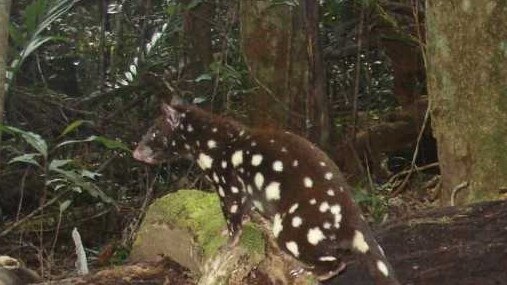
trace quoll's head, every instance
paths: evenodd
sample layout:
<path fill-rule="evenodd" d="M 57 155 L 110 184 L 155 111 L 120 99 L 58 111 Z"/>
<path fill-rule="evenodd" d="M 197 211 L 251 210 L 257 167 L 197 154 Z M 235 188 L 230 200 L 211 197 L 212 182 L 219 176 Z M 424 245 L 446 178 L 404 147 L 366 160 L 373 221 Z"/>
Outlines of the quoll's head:
<path fill-rule="evenodd" d="M 167 161 L 172 156 L 179 153 L 175 141 L 177 139 L 180 122 L 182 117 L 180 112 L 171 106 L 164 103 L 161 107 L 162 115 L 156 119 L 155 123 L 143 137 L 141 141 L 133 152 L 133 157 L 137 160 L 150 164 L 158 164 Z"/>

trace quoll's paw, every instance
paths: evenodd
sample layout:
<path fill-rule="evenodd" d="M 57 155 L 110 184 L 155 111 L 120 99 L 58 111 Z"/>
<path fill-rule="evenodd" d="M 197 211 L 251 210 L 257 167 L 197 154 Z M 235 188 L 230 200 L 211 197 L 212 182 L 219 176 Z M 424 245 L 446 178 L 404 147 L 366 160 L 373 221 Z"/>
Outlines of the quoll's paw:
<path fill-rule="evenodd" d="M 319 281 L 322 282 L 330 279 L 336 276 L 346 269 L 346 264 L 343 262 L 341 262 L 337 269 L 326 273 L 320 274 L 316 276 Z"/>

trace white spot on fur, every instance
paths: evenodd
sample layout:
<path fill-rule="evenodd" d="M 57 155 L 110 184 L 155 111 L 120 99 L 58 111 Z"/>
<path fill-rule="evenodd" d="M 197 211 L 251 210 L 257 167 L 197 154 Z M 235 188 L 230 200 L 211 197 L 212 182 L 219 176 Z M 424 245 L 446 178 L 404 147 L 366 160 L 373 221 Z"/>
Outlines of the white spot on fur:
<path fill-rule="evenodd" d="M 239 193 L 239 189 L 237 187 L 233 186 L 231 188 L 231 192 L 234 193 Z"/>
<path fill-rule="evenodd" d="M 265 189 L 266 193 L 265 192 L 266 199 L 267 201 L 276 200 L 280 200 L 280 183 L 278 182 L 271 182 L 271 183 L 267 185 Z"/>
<path fill-rule="evenodd" d="M 293 167 L 297 167 L 299 164 L 298 160 L 294 160 L 292 164 Z"/>
<path fill-rule="evenodd" d="M 254 178 L 255 187 L 256 186 L 258 190 L 261 190 L 264 183 L 264 176 L 261 174 L 263 173 L 257 172 Z"/>
<path fill-rule="evenodd" d="M 332 256 L 322 256 L 318 258 L 320 259 L 318 260 L 323 261 L 336 261 L 336 258 Z"/>
<path fill-rule="evenodd" d="M 379 260 L 377 262 L 377 268 L 386 278 L 389 275 L 389 271 L 386 265 L 383 261 Z"/>
<path fill-rule="evenodd" d="M 227 160 L 226 162 L 225 160 L 221 162 L 221 165 L 223 169 L 226 169 L 227 167 Z"/>
<path fill-rule="evenodd" d="M 282 223 L 281 215 L 278 213 L 276 214 L 275 215 L 273 221 L 273 226 L 272 230 L 275 237 L 275 238 L 279 238 L 278 237 L 283 228 Z"/>
<path fill-rule="evenodd" d="M 309 200 L 309 202 L 311 205 L 315 205 L 317 203 L 316 199 L 313 198 Z"/>
<path fill-rule="evenodd" d="M 190 150 L 190 146 L 188 144 L 184 144 L 184 147 L 186 150 Z"/>
<path fill-rule="evenodd" d="M 326 163 L 322 161 L 318 163 L 321 165 L 319 166 L 325 167 L 326 165 Z"/>
<path fill-rule="evenodd" d="M 323 233 L 318 226 L 314 228 L 310 229 L 307 234 L 307 239 L 310 244 L 315 245 L 316 245 L 325 238 L 324 234 Z"/>
<path fill-rule="evenodd" d="M 327 222 L 326 221 L 323 225 L 324 228 L 326 229 L 330 229 L 331 227 L 331 223 Z"/>
<path fill-rule="evenodd" d="M 264 208 L 262 203 L 261 202 L 257 200 L 253 200 L 253 202 L 252 202 L 255 208 L 260 212 L 264 212 Z"/>
<path fill-rule="evenodd" d="M 207 143 L 208 148 L 211 149 L 215 148 L 217 144 L 216 141 L 212 140 L 208 140 Z"/>
<path fill-rule="evenodd" d="M 311 188 L 313 185 L 313 180 L 311 178 L 307 177 L 305 177 L 304 180 L 304 186 L 307 188 Z"/>
<path fill-rule="evenodd" d="M 300 204 L 296 203 L 294 204 L 290 207 L 288 212 L 291 214 L 295 212 L 299 205 Z"/>
<path fill-rule="evenodd" d="M 327 172 L 325 175 L 325 179 L 327 180 L 331 180 L 333 178 L 333 174 L 331 172 Z"/>
<path fill-rule="evenodd" d="M 237 150 L 239 151 L 235 151 L 231 157 L 231 162 L 234 168 L 242 164 L 243 162 L 243 151 L 241 150 Z"/>
<path fill-rule="evenodd" d="M 251 185 L 247 185 L 247 192 L 251 195 L 253 195 L 253 189 Z"/>
<path fill-rule="evenodd" d="M 216 182 L 214 183 L 219 183 L 220 181 L 218 176 L 217 173 L 214 172 L 213 175 L 213 180 Z"/>
<path fill-rule="evenodd" d="M 274 138 L 273 140 L 272 138 L 269 142 L 272 144 L 275 142 Z"/>
<path fill-rule="evenodd" d="M 282 172 L 283 170 L 283 164 L 282 162 L 277 160 L 277 161 L 274 162 L 272 166 L 274 171 L 278 172 Z"/>
<path fill-rule="evenodd" d="M 232 205 L 230 209 L 230 213 L 234 213 L 233 214 L 237 212 L 238 208 L 238 205 L 234 204 L 235 205 Z"/>
<path fill-rule="evenodd" d="M 254 147 L 258 144 L 254 141 L 252 141 L 251 144 L 252 147 Z"/>
<path fill-rule="evenodd" d="M 209 156 L 203 153 L 200 153 L 198 157 L 198 158 L 197 162 L 200 168 L 204 170 L 211 168 L 213 161 L 213 159 Z"/>
<path fill-rule="evenodd" d="M 291 242 L 286 242 L 286 245 L 285 243 L 287 250 L 288 250 L 296 257 L 300 256 L 299 255 L 299 251 L 297 243 L 293 241 L 289 241 Z"/>
<path fill-rule="evenodd" d="M 327 195 L 330 196 L 334 196 L 335 194 L 333 190 L 332 189 L 328 189 L 330 190 L 327 190 Z"/>
<path fill-rule="evenodd" d="M 212 132 L 215 133 L 219 130 L 215 127 L 216 128 L 212 128 Z"/>
<path fill-rule="evenodd" d="M 286 151 L 287 153 L 287 148 L 283 147 L 282 147 L 281 151 L 285 153 Z"/>
<path fill-rule="evenodd" d="M 297 216 L 295 216 L 294 218 L 293 216 L 292 222 L 292 226 L 296 228 L 300 226 L 301 225 L 303 221 L 302 221 L 301 217 Z"/>
<path fill-rule="evenodd" d="M 369 249 L 369 247 L 364 238 L 364 236 L 360 231 L 356 230 L 352 241 L 352 247 L 356 250 L 361 253 L 366 253 Z"/>
<path fill-rule="evenodd" d="M 337 204 L 330 207 L 330 211 L 334 216 L 334 226 L 335 228 L 339 228 L 340 227 L 340 223 L 342 219 L 341 208 L 341 206 Z"/>
<path fill-rule="evenodd" d="M 252 158 L 251 162 L 252 166 L 259 166 L 261 163 L 263 159 L 263 156 L 259 154 L 256 154 L 252 156 Z"/>
<path fill-rule="evenodd" d="M 193 128 L 191 124 L 190 123 L 187 127 L 187 131 L 189 132 L 193 132 L 194 129 Z"/>
<path fill-rule="evenodd" d="M 323 213 L 328 211 L 329 210 L 329 206 L 328 202 L 322 202 L 319 207 L 319 211 Z"/>
<path fill-rule="evenodd" d="M 224 189 L 220 186 L 218 186 L 218 192 L 220 197 L 225 197 Z"/>

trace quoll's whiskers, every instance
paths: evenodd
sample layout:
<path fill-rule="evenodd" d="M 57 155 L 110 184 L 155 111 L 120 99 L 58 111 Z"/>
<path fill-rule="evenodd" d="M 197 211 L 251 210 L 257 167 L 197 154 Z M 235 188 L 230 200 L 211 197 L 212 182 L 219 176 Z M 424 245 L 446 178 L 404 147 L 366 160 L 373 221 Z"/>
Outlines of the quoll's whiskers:
<path fill-rule="evenodd" d="M 351 189 L 334 163 L 325 153 L 306 140 L 289 132 L 249 129 L 230 119 L 213 115 L 193 106 L 178 105 L 172 106 L 164 104 L 162 108 L 163 114 L 145 136 L 133 154 L 136 159 L 150 163 L 161 163 L 176 153 L 193 157 L 206 176 L 214 185 L 220 198 L 222 210 L 226 218 L 230 234 L 235 238 L 241 230 L 243 217 L 255 211 L 271 222 L 271 233 L 281 249 L 310 267 L 314 273 L 322 279 L 330 278 L 343 270 L 344 264 L 339 253 L 347 250 L 356 253 L 365 265 L 377 284 L 399 284 L 390 265 L 361 215 L 359 208 L 353 201 L 350 193 Z"/>

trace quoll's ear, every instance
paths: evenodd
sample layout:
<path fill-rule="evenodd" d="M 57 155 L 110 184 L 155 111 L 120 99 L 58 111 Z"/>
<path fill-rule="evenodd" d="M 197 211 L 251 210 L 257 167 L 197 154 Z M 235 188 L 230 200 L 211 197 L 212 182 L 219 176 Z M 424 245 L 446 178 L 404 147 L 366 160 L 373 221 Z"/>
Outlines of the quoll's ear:
<path fill-rule="evenodd" d="M 165 103 L 163 103 L 161 107 L 165 122 L 167 122 L 169 126 L 172 130 L 176 129 L 179 126 L 181 114 L 175 109 L 169 105 Z"/>

